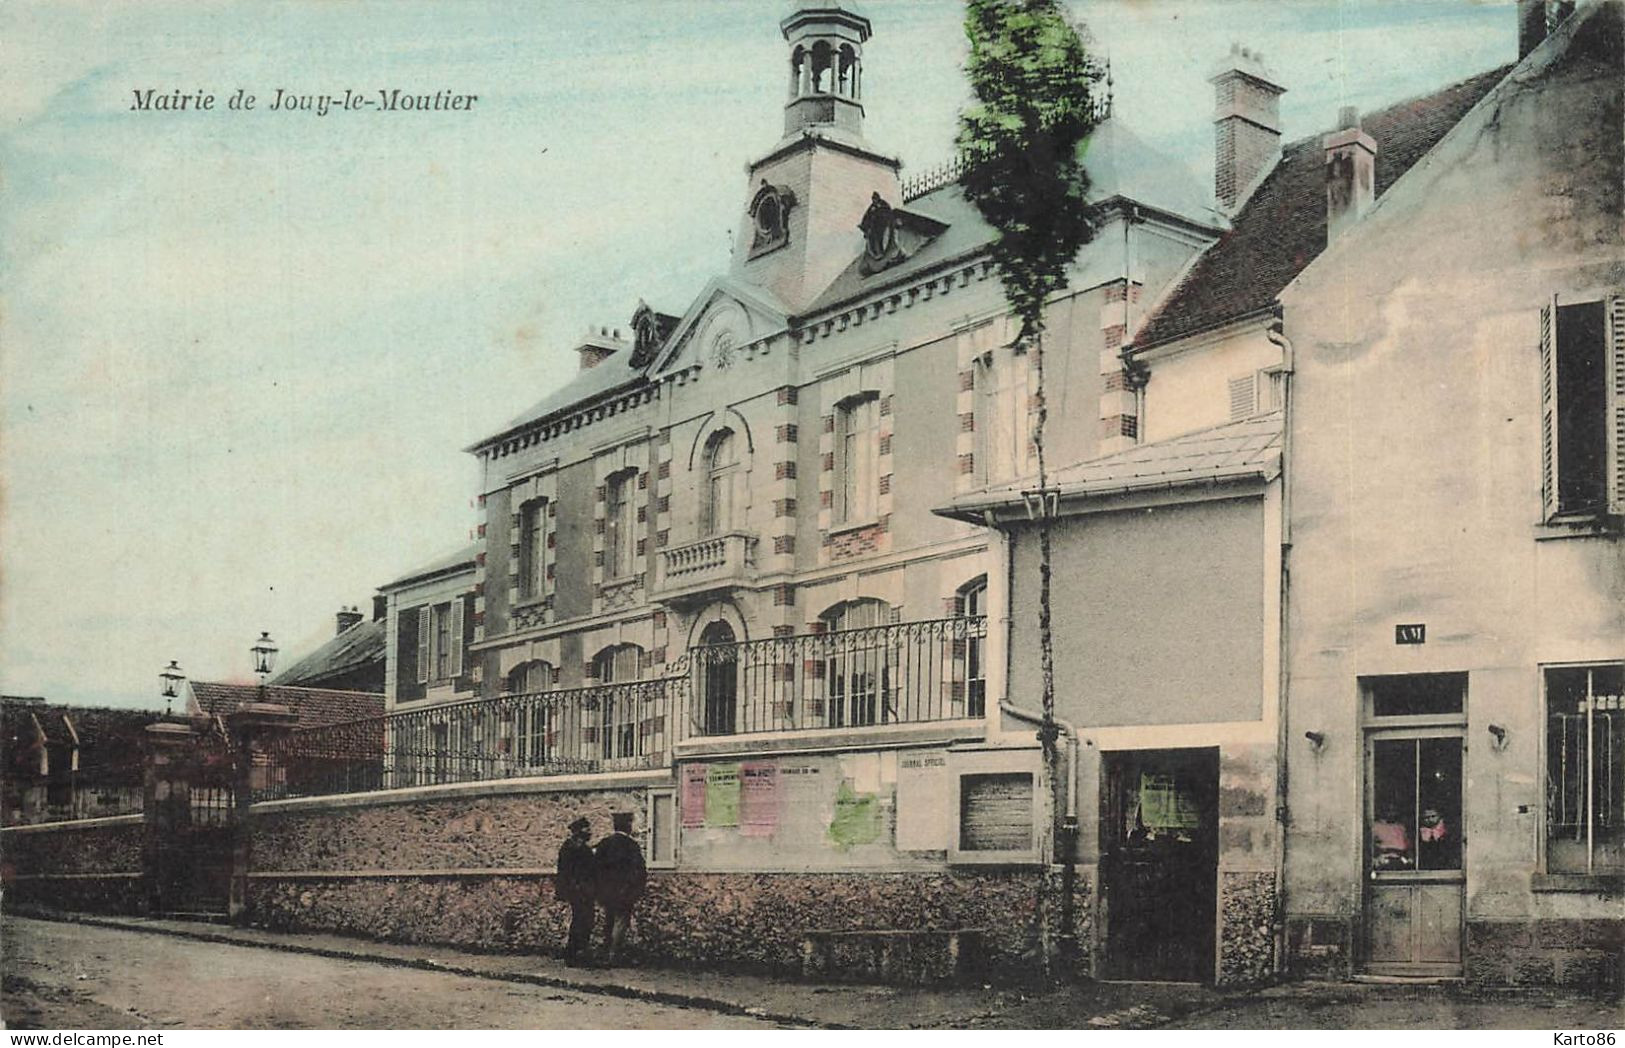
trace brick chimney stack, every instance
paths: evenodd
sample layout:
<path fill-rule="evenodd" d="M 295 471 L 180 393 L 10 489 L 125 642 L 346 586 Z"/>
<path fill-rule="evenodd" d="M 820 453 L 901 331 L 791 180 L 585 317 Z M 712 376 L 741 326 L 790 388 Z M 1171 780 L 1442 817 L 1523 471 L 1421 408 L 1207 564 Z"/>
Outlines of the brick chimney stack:
<path fill-rule="evenodd" d="M 1332 243 L 1367 212 L 1374 202 L 1375 160 L 1378 146 L 1374 139 L 1361 129 L 1358 110 L 1350 105 L 1340 110 L 1339 130 L 1324 138 L 1327 217 L 1327 242 Z"/>
<path fill-rule="evenodd" d="M 589 329 L 586 336 L 577 348 L 579 359 L 579 370 L 584 371 L 597 366 L 620 350 L 628 346 L 628 342 L 621 337 L 621 333 L 618 329 L 613 331 L 607 328 Z"/>
<path fill-rule="evenodd" d="M 340 609 L 336 616 L 336 635 L 341 634 L 363 621 L 363 616 L 355 606 L 347 606 Z"/>
<path fill-rule="evenodd" d="M 1258 54 L 1234 44 L 1230 53 L 1208 80 L 1215 86 L 1215 195 L 1221 210 L 1233 210 L 1263 171 L 1268 170 L 1279 156 L 1281 133 L 1279 98 L 1287 89 L 1277 84 Z"/>

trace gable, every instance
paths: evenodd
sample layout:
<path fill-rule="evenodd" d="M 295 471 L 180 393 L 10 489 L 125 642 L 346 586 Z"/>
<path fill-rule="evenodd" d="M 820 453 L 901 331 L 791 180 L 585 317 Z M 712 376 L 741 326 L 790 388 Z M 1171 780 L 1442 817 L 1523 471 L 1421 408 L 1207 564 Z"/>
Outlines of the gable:
<path fill-rule="evenodd" d="M 678 324 L 662 349 L 648 376 L 653 379 L 696 365 L 714 364 L 719 349 L 736 351 L 783 332 L 788 324 L 787 310 L 764 290 L 723 278 L 714 278 L 705 288 Z"/>

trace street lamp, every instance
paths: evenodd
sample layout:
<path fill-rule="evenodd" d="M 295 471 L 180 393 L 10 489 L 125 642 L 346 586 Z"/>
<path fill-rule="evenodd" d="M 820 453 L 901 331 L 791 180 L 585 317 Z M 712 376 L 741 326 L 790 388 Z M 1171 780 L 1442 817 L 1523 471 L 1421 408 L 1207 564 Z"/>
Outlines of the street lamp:
<path fill-rule="evenodd" d="M 263 631 L 251 649 L 254 659 L 255 672 L 259 675 L 262 702 L 267 676 L 272 672 L 278 650 L 267 631 Z"/>
<path fill-rule="evenodd" d="M 166 700 L 166 716 L 170 715 L 173 700 L 179 694 L 181 682 L 185 680 L 184 673 L 178 665 L 177 660 L 173 660 L 160 672 L 161 686 L 161 694 Z"/>

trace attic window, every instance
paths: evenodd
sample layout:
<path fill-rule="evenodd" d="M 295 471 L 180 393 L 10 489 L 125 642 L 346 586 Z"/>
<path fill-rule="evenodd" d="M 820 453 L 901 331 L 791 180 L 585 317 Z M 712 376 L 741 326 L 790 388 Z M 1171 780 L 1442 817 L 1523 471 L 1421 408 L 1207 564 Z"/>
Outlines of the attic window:
<path fill-rule="evenodd" d="M 1230 379 L 1228 384 L 1229 394 L 1229 417 L 1231 421 L 1239 421 L 1250 417 L 1255 413 L 1257 405 L 1256 390 L 1256 376 L 1251 374 Z"/>
<path fill-rule="evenodd" d="M 861 268 L 865 274 L 877 272 L 901 261 L 903 255 L 898 242 L 897 231 L 899 221 L 897 212 L 877 193 L 872 195 L 871 204 L 858 225 L 865 238 L 865 253 Z"/>
<path fill-rule="evenodd" d="M 753 228 L 753 236 L 750 251 L 751 258 L 782 246 L 788 242 L 788 215 L 795 202 L 794 194 L 786 187 L 771 185 L 764 180 L 748 209 Z"/>

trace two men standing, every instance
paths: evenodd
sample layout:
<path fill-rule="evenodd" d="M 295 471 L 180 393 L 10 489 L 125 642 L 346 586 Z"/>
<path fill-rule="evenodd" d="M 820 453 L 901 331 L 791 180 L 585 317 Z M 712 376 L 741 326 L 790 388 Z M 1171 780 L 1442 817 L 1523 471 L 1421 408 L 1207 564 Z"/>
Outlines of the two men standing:
<path fill-rule="evenodd" d="M 589 845 L 590 821 L 583 816 L 570 823 L 570 836 L 559 850 L 555 888 L 556 897 L 571 907 L 571 924 L 564 955 L 567 965 L 584 966 L 595 919 L 594 905 L 601 905 L 605 912 L 606 963 L 615 964 L 621 957 L 633 908 L 645 890 L 647 877 L 645 862 L 638 844 L 631 836 L 632 814 L 623 812 L 612 815 L 614 832 L 594 848 Z"/>

